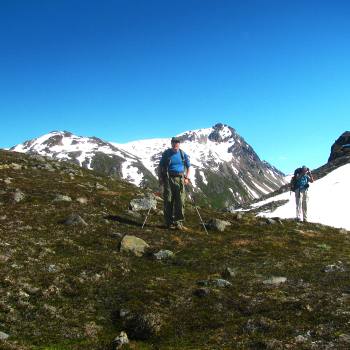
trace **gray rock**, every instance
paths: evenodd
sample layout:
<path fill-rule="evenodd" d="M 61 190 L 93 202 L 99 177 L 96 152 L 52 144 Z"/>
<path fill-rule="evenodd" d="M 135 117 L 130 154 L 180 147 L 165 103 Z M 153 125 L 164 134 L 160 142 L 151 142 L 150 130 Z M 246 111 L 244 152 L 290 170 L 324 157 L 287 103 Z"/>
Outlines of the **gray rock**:
<path fill-rule="evenodd" d="M 232 286 L 232 285 L 229 281 L 222 279 L 211 279 L 209 280 L 205 280 L 197 281 L 197 284 L 200 286 L 208 287 L 209 286 L 215 287 L 224 288 Z"/>
<path fill-rule="evenodd" d="M 287 278 L 285 277 L 272 277 L 268 279 L 263 281 L 264 284 L 269 285 L 279 285 L 286 282 L 287 280 Z"/>
<path fill-rule="evenodd" d="M 70 197 L 66 195 L 59 194 L 55 197 L 54 202 L 70 202 L 72 201 L 71 197 Z"/>
<path fill-rule="evenodd" d="M 116 347 L 113 349 L 120 349 L 125 345 L 129 343 L 129 340 L 126 332 L 123 331 L 114 339 L 113 344 Z"/>
<path fill-rule="evenodd" d="M 340 228 L 339 233 L 346 235 L 349 233 L 346 229 L 341 229 Z"/>
<path fill-rule="evenodd" d="M 66 225 L 82 225 L 87 226 L 88 224 L 79 216 L 81 215 L 76 214 L 72 214 L 66 219 L 62 222 L 62 223 Z"/>
<path fill-rule="evenodd" d="M 156 209 L 157 203 L 156 197 L 153 195 L 148 195 L 150 196 L 133 199 L 130 203 L 130 209 L 133 211 L 139 211 L 143 210 Z"/>
<path fill-rule="evenodd" d="M 152 255 L 158 260 L 162 260 L 169 259 L 174 257 L 174 253 L 172 251 L 168 250 L 160 250 L 160 251 Z"/>
<path fill-rule="evenodd" d="M 343 265 L 342 261 L 338 261 L 337 263 L 328 265 L 322 270 L 327 273 L 338 272 L 345 272 L 346 270 L 344 264 Z"/>
<path fill-rule="evenodd" d="M 123 252 L 130 253 L 134 255 L 139 257 L 143 255 L 149 246 L 145 241 L 135 236 L 127 235 L 125 236 L 124 236 L 121 242 L 120 251 Z"/>
<path fill-rule="evenodd" d="M 21 202 L 25 198 L 25 194 L 18 189 L 17 188 L 13 195 L 13 201 L 17 203 Z"/>
<path fill-rule="evenodd" d="M 226 229 L 226 227 L 231 225 L 231 223 L 230 222 L 218 219 L 211 219 L 207 225 L 209 229 L 211 229 L 222 232 Z"/>
<path fill-rule="evenodd" d="M 222 277 L 225 278 L 231 278 L 235 277 L 237 273 L 237 269 L 232 269 L 234 268 L 227 267 L 222 273 Z"/>
<path fill-rule="evenodd" d="M 295 337 L 296 344 L 297 343 L 304 343 L 308 341 L 308 337 L 307 339 L 306 337 L 302 335 L 299 335 Z"/>
<path fill-rule="evenodd" d="M 9 338 L 9 335 L 1 331 L 0 332 L 0 340 L 5 340 Z"/>
<path fill-rule="evenodd" d="M 53 264 L 50 264 L 47 269 L 48 272 L 53 273 L 57 272 L 59 270 L 57 266 Z"/>
<path fill-rule="evenodd" d="M 88 203 L 88 199 L 84 197 L 79 197 L 75 200 L 79 203 L 82 204 L 86 204 Z"/>

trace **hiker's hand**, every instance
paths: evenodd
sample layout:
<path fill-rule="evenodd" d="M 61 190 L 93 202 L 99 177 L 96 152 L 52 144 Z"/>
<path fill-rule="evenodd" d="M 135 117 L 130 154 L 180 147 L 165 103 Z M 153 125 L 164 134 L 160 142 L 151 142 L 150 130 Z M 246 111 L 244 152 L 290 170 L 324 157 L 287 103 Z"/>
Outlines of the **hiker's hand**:
<path fill-rule="evenodd" d="M 188 185 L 190 182 L 190 180 L 186 177 L 185 176 L 184 181 L 185 185 Z"/>

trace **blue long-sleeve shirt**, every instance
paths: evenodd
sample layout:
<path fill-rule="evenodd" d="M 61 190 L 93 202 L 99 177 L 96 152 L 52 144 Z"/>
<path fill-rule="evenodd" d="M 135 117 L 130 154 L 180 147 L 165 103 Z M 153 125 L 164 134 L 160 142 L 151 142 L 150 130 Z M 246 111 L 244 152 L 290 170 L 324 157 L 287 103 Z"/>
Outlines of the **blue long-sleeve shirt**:
<path fill-rule="evenodd" d="M 167 168 L 170 173 L 184 173 L 185 171 L 183 162 L 184 164 L 185 162 L 185 166 L 187 169 L 190 167 L 190 163 L 188 155 L 184 152 L 182 150 L 184 158 L 184 163 L 182 160 L 181 154 L 179 149 L 176 153 L 173 149 L 170 148 L 163 152 L 160 162 L 160 167 Z"/>

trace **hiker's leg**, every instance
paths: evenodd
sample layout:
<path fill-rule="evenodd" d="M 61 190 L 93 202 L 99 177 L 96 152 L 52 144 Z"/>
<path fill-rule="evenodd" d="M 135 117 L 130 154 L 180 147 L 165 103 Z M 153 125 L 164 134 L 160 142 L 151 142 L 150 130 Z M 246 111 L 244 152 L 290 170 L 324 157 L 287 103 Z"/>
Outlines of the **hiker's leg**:
<path fill-rule="evenodd" d="M 163 194 L 164 206 L 164 217 L 165 225 L 169 226 L 172 224 L 173 218 L 173 207 L 172 205 L 173 199 L 170 182 L 171 180 L 169 179 L 164 182 L 164 190 Z"/>
<path fill-rule="evenodd" d="M 184 219 L 183 197 L 184 191 L 183 187 L 182 178 L 178 177 L 177 177 L 174 180 L 174 193 L 173 191 L 174 199 L 174 222 L 177 223 L 181 223 Z"/>
<path fill-rule="evenodd" d="M 307 189 L 304 193 L 303 191 L 302 203 L 303 219 L 305 221 L 307 221 L 307 211 L 308 197 L 308 193 Z"/>
<path fill-rule="evenodd" d="M 296 209 L 296 217 L 297 219 L 301 219 L 301 194 L 299 189 L 298 188 L 295 192 Z"/>

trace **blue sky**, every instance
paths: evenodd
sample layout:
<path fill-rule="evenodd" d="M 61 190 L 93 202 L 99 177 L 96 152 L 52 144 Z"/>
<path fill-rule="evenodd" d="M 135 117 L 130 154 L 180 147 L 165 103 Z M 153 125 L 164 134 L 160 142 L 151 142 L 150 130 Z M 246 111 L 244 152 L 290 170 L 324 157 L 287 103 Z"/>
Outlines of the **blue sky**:
<path fill-rule="evenodd" d="M 68 130 L 82 136 L 97 136 L 106 140 L 121 142 L 154 137 L 168 137 L 186 130 L 208 127 L 220 122 L 230 125 L 253 146 L 260 157 L 287 173 L 303 163 L 314 169 L 327 161 L 332 143 L 345 131 L 350 129 L 350 5 L 348 1 L 278 0 L 118 0 L 111 1 L 65 0 L 0 0 L 0 147 L 8 147 L 53 130 Z"/>

